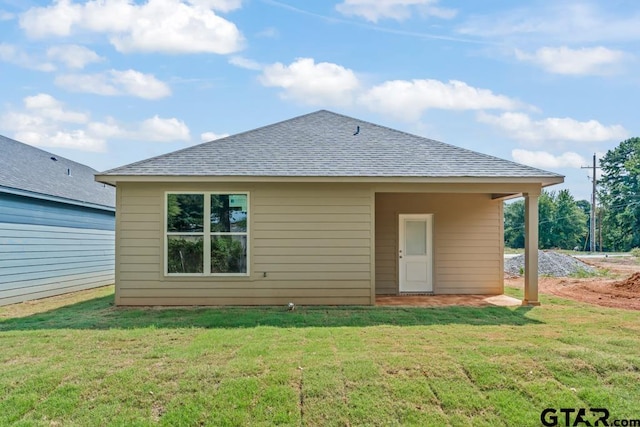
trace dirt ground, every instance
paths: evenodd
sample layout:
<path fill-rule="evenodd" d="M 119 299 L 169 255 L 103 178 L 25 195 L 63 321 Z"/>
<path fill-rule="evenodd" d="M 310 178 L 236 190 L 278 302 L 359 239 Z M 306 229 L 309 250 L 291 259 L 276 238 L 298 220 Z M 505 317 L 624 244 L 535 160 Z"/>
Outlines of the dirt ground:
<path fill-rule="evenodd" d="M 603 277 L 578 278 L 566 277 L 561 278 L 545 277 L 539 277 L 539 292 L 549 294 L 597 305 L 625 309 L 640 310 L 640 263 L 637 258 L 630 257 L 620 258 L 611 258 L 598 258 L 583 260 L 588 264 L 607 272 Z M 505 277 L 505 286 L 523 287 L 524 281 L 522 277 Z"/>

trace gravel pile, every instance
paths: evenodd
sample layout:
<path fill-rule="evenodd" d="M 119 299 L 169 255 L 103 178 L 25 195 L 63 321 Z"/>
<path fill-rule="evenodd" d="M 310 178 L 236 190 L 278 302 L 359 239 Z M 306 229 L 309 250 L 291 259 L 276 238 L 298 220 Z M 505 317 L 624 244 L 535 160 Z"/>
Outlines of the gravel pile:
<path fill-rule="evenodd" d="M 551 251 L 538 251 L 539 260 L 538 271 L 540 276 L 565 277 L 573 275 L 582 272 L 594 273 L 597 271 L 594 268 L 571 256 Z M 519 255 L 512 258 L 506 259 L 504 263 L 504 271 L 509 274 L 515 276 L 520 276 L 524 268 L 524 255 Z"/>

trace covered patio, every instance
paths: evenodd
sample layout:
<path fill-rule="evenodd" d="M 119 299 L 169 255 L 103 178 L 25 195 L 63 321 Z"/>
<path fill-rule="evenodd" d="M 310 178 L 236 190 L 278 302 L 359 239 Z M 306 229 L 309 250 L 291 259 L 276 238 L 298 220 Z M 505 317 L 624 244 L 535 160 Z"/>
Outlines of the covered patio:
<path fill-rule="evenodd" d="M 402 186 L 377 186 L 375 193 L 375 305 L 407 305 L 412 306 L 453 305 L 491 305 L 495 302 L 511 304 L 515 301 L 520 305 L 538 306 L 538 201 L 543 185 L 527 183 L 478 183 L 474 184 L 406 184 Z M 504 239 L 503 206 L 504 200 L 520 196 L 525 198 L 525 242 L 524 295 L 522 301 L 507 297 L 495 299 L 503 293 L 504 257 Z M 424 224 L 419 232 L 409 230 L 409 226 L 420 225 L 421 220 Z M 410 240 L 422 239 L 411 248 Z M 484 302 L 487 296 L 494 298 Z"/>

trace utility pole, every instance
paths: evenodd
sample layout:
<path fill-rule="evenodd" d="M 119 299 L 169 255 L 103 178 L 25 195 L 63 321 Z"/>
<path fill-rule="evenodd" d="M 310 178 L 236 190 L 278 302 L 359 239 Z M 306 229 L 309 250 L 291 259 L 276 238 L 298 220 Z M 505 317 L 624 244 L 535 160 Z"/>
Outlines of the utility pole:
<path fill-rule="evenodd" d="M 591 201 L 590 224 L 590 252 L 595 252 L 596 248 L 596 187 L 597 183 L 596 174 L 597 165 L 596 167 L 596 154 L 593 155 L 593 162 L 592 166 L 585 166 L 580 168 L 587 169 L 592 168 L 592 196 Z"/>
<path fill-rule="evenodd" d="M 598 217 L 598 229 L 600 250 L 601 252 L 603 247 L 602 230 L 602 211 L 600 211 Z"/>

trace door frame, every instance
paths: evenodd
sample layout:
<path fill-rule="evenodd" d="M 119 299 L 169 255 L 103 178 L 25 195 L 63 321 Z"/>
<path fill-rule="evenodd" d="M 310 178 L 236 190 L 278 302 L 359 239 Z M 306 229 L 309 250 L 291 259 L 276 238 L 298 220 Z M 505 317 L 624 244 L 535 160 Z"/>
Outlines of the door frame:
<path fill-rule="evenodd" d="M 398 214 L 398 254 L 396 259 L 398 263 L 398 293 L 433 293 L 434 289 L 433 270 L 433 214 Z M 405 232 L 404 221 L 408 219 L 426 219 L 426 225 L 427 276 L 428 282 L 425 290 L 403 290 L 402 287 L 404 277 L 401 258 L 403 254 L 405 242 Z"/>

